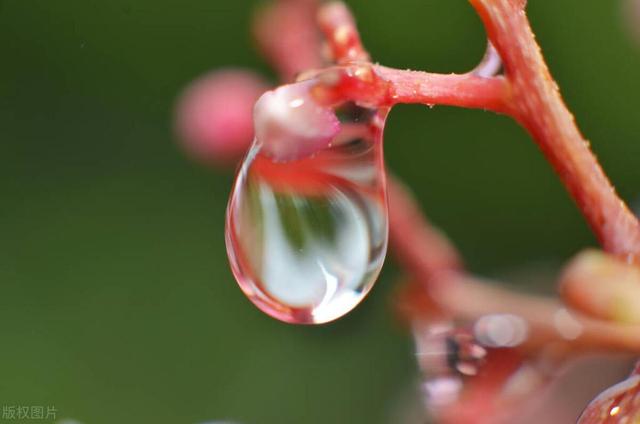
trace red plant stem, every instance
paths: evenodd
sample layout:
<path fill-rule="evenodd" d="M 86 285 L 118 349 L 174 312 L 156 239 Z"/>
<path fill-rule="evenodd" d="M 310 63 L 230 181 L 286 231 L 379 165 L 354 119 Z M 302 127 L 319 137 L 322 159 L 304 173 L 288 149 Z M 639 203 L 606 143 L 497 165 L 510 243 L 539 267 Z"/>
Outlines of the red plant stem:
<path fill-rule="evenodd" d="M 485 24 L 487 35 L 502 57 L 506 76 L 509 81 L 512 93 L 513 116 L 528 130 L 564 183 L 606 251 L 627 257 L 630 262 L 640 257 L 640 225 L 638 220 L 618 196 L 589 147 L 589 143 L 582 137 L 571 114 L 564 103 L 536 42 L 524 10 L 524 2 L 520 0 L 470 0 Z"/>
<path fill-rule="evenodd" d="M 347 99 L 372 108 L 389 107 L 400 103 L 409 104 L 444 105 L 489 110 L 499 113 L 509 113 L 511 107 L 509 101 L 509 84 L 503 77 L 482 77 L 472 73 L 460 74 L 439 74 L 420 71 L 402 70 L 365 63 L 352 63 L 308 71 L 301 75 L 305 79 L 318 78 L 320 83 L 316 88 L 316 100 L 328 103 L 342 103 Z"/>
<path fill-rule="evenodd" d="M 605 248 L 630 260 L 640 255 L 640 230 L 638 222 L 617 195 L 579 132 L 571 115 L 564 104 L 543 60 L 524 12 L 525 0 L 470 0 L 484 21 L 488 35 L 504 62 L 505 77 L 483 77 L 474 73 L 445 75 L 392 69 L 370 63 L 348 9 L 341 3 L 329 3 L 320 8 L 319 23 L 337 66 L 312 73 L 320 74 L 338 71 L 352 79 L 347 86 L 353 99 L 384 107 L 399 103 L 423 103 L 485 109 L 510 115 L 527 128 L 558 173 Z M 410 194 L 399 182 L 389 177 L 390 242 L 398 262 L 429 291 L 429 296 L 435 307 L 454 317 L 471 320 L 488 313 L 512 313 L 521 315 L 531 326 L 530 350 L 540 349 L 549 343 L 560 343 L 569 351 L 598 350 L 640 352 L 640 326 L 626 326 L 597 320 L 572 312 L 572 316 L 581 327 L 580 335 L 570 340 L 560 333 L 554 320 L 562 306 L 554 300 L 511 293 L 464 273 L 458 253 L 444 235 L 431 226 Z M 304 37 L 307 51 L 303 54 L 289 48 L 296 40 L 294 31 L 282 31 L 272 18 L 263 28 L 270 37 L 261 39 L 264 52 L 286 80 L 296 71 L 312 68 L 320 62 L 319 50 L 312 37 Z M 315 0 L 299 0 L 300 4 L 315 12 Z M 294 0 L 280 0 L 280 6 L 293 7 Z"/>
<path fill-rule="evenodd" d="M 373 71 L 388 87 L 388 96 L 380 97 L 377 89 L 367 90 L 365 85 L 354 97 L 370 102 L 377 101 L 379 105 L 406 103 L 442 104 L 463 107 L 485 109 L 509 114 L 527 129 L 558 174 L 606 251 L 624 257 L 631 263 L 640 257 L 640 223 L 616 193 L 577 127 L 573 117 L 565 105 L 543 59 L 524 12 L 525 0 L 470 0 L 485 23 L 489 38 L 503 59 L 506 76 L 485 78 L 471 73 L 459 75 L 443 75 L 393 69 L 375 65 Z M 320 25 L 338 62 L 345 63 L 352 59 L 365 60 L 368 56 L 361 45 L 352 19 L 344 4 L 334 3 L 324 7 L 320 14 Z M 364 66 L 361 61 L 353 66 Z"/>
<path fill-rule="evenodd" d="M 535 351 L 552 344 L 559 348 L 558 354 L 564 354 L 607 351 L 630 353 L 640 352 L 640 325 L 627 325 L 591 318 L 577 312 L 565 309 L 561 303 L 553 299 L 516 293 L 502 288 L 498 284 L 477 278 L 463 271 L 458 253 L 453 245 L 423 217 L 417 204 L 408 191 L 393 178 L 389 178 L 390 222 L 390 240 L 395 258 L 402 266 L 422 287 L 427 289 L 427 299 L 410 296 L 404 302 L 415 302 L 416 305 L 400 305 L 410 311 L 418 310 L 417 317 L 425 313 L 448 316 L 472 322 L 485 314 L 508 313 L 520 316 L 530 325 L 530 333 L 524 349 Z M 562 320 L 571 322 L 567 325 L 580 328 L 574 335 L 567 336 Z M 439 308 L 440 312 L 426 311 L 419 303 L 427 300 L 430 309 Z"/>
<path fill-rule="evenodd" d="M 494 77 L 486 78 L 469 73 L 465 74 L 438 74 L 419 71 L 398 70 L 377 65 L 373 67 L 377 75 L 389 84 L 391 89 L 391 104 L 406 103 L 417 103 L 431 105 L 445 105 L 490 110 L 500 113 L 508 112 L 509 85 L 503 77 Z"/>
<path fill-rule="evenodd" d="M 347 7 L 344 3 L 334 2 L 321 8 L 318 12 L 317 20 L 320 28 L 326 38 L 328 46 L 331 51 L 333 60 L 339 63 L 349 62 L 370 61 L 369 55 L 363 46 L 352 15 Z"/>
<path fill-rule="evenodd" d="M 356 72 L 367 65 L 361 62 L 351 65 L 358 69 L 345 72 L 352 78 L 360 78 L 359 84 L 351 82 L 346 88 L 360 88 L 361 92 L 349 93 L 353 97 L 387 106 L 397 103 L 443 104 L 464 107 L 488 109 L 513 116 L 529 130 L 556 169 L 606 249 L 613 253 L 635 255 L 639 244 L 635 240 L 638 223 L 615 193 L 592 153 L 580 135 L 545 66 L 523 10 L 511 9 L 510 15 L 517 15 L 521 21 L 515 25 L 526 30 L 526 47 L 535 53 L 537 68 L 525 60 L 531 54 L 520 44 L 510 45 L 509 31 L 503 32 L 499 43 L 490 35 L 505 63 L 506 77 L 482 77 L 473 73 L 444 75 L 392 69 L 373 64 L 374 79 L 366 72 Z M 454 246 L 426 220 L 410 193 L 391 176 L 389 180 L 390 240 L 397 261 L 428 290 L 429 302 L 443 313 L 459 319 L 473 320 L 487 313 L 513 313 L 522 316 L 531 326 L 531 336 L 526 347 L 532 351 L 542 349 L 550 343 L 563 347 L 563 353 L 605 350 L 628 352 L 640 352 L 639 326 L 625 326 L 589 318 L 574 312 L 570 313 L 554 300 L 513 293 L 479 280 L 462 271 L 462 263 Z M 353 20 L 344 16 L 348 11 L 343 6 L 329 5 L 335 12 L 321 14 L 321 26 L 330 43 L 336 30 L 357 35 L 355 28 L 347 30 L 344 26 L 353 25 Z M 350 49 L 333 48 L 334 54 L 342 52 L 367 57 L 357 37 L 351 37 Z M 580 329 L 579 334 L 567 337 L 558 321 L 559 317 L 572 320 Z M 517 0 L 513 7 L 524 7 L 524 1 Z M 506 16 L 499 16 L 497 22 L 507 21 Z M 602 217 L 614 217 L 610 222 Z M 514 73 L 513 68 L 525 70 Z M 362 82 L 372 81 L 368 87 Z"/>
<path fill-rule="evenodd" d="M 444 105 L 491 110 L 500 113 L 507 113 L 509 91 L 507 81 L 501 77 L 481 77 L 472 72 L 464 74 L 440 74 L 407 70 L 400 70 L 378 65 L 370 65 L 369 55 L 362 44 L 353 18 L 344 3 L 334 2 L 323 6 L 318 13 L 318 24 L 326 39 L 335 61 L 340 64 L 350 65 L 354 70 L 350 73 L 358 76 L 357 69 L 371 68 L 377 78 L 369 78 L 368 72 L 364 72 L 365 78 L 370 84 L 360 85 L 360 92 L 350 92 L 352 96 L 368 103 L 376 102 L 378 106 L 390 106 L 401 103 L 415 103 L 431 105 Z M 379 90 L 376 90 L 372 83 L 386 85 L 387 90 L 384 97 L 378 97 Z M 372 100 L 372 96 L 379 98 Z"/>
<path fill-rule="evenodd" d="M 440 274 L 429 289 L 435 302 L 447 312 L 459 319 L 472 321 L 486 314 L 507 313 L 521 316 L 529 325 L 529 336 L 523 348 L 533 351 L 553 344 L 560 349 L 562 354 L 594 352 L 640 353 L 640 325 L 622 325 L 618 323 L 594 319 L 573 311 L 566 310 L 561 303 L 553 299 L 516 293 L 502 288 L 494 282 L 490 282 L 462 273 L 453 272 Z M 561 322 L 564 317 L 568 318 L 577 331 L 570 335 L 566 335 L 566 323 Z"/>

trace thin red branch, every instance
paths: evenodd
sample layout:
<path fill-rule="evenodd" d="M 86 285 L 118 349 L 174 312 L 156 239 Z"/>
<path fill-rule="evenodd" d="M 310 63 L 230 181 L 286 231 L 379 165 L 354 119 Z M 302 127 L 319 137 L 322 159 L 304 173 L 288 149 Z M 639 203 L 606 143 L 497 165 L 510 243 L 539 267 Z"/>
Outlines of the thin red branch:
<path fill-rule="evenodd" d="M 418 71 L 400 70 L 369 63 L 369 56 L 360 40 L 354 20 L 346 6 L 338 1 L 324 5 L 319 11 L 318 22 L 336 63 L 349 65 L 357 70 L 349 72 L 349 68 L 345 71 L 350 75 L 359 78 L 363 75 L 378 86 L 383 83 L 388 90 L 380 97 L 380 90 L 372 90 L 371 83 L 358 85 L 362 89 L 350 91 L 341 85 L 340 90 L 354 99 L 379 106 L 390 106 L 401 103 L 415 103 L 431 105 L 446 105 L 490 110 L 501 113 L 507 113 L 509 90 L 505 80 L 501 77 L 483 77 L 472 72 L 465 74 L 438 74 Z M 358 74 L 357 69 L 371 68 L 377 78 L 371 78 L 368 72 Z"/>
<path fill-rule="evenodd" d="M 358 92 L 348 94 L 370 104 L 422 103 L 432 105 L 440 104 L 490 110 L 511 115 L 528 130 L 558 174 L 607 252 L 626 257 L 630 263 L 640 256 L 640 223 L 618 196 L 577 127 L 573 117 L 564 103 L 543 59 L 524 12 L 525 0 L 470 0 L 484 21 L 490 40 L 499 53 L 504 63 L 505 77 L 482 77 L 474 73 L 445 75 L 411 71 L 402 71 L 375 65 L 373 69 L 376 76 L 388 86 L 388 95 L 380 97 L 379 90 L 369 91 L 364 84 Z M 332 3 L 321 9 L 320 26 L 338 63 L 358 62 L 355 66 L 362 66 L 369 56 L 362 46 L 352 18 L 345 6 L 340 3 Z"/>
<path fill-rule="evenodd" d="M 618 196 L 577 127 L 574 118 L 564 103 L 536 42 L 524 10 L 524 2 L 520 0 L 471 0 L 471 4 L 475 7 L 484 22 L 488 36 L 502 57 L 506 76 L 510 82 L 514 110 L 513 115 L 530 133 L 554 168 L 581 210 L 606 251 L 627 257 L 630 262 L 640 257 L 640 225 L 638 220 Z"/>
<path fill-rule="evenodd" d="M 446 75 L 419 71 L 401 70 L 368 63 L 350 63 L 303 73 L 303 78 L 318 77 L 322 83 L 317 92 L 317 98 L 326 102 L 341 102 L 348 99 L 369 107 L 389 107 L 402 103 L 407 104 L 444 105 L 489 110 L 499 113 L 508 113 L 510 108 L 509 97 L 509 87 L 506 80 L 501 77 L 484 78 L 471 73 Z"/>
<path fill-rule="evenodd" d="M 412 196 L 402 185 L 390 178 L 390 239 L 396 259 L 426 291 L 426 299 L 415 294 L 404 298 L 406 302 L 423 303 L 416 308 L 406 304 L 400 306 L 412 311 L 421 310 L 427 304 L 431 308 L 438 308 L 440 313 L 465 321 L 473 321 L 486 314 L 509 313 L 521 316 L 530 326 L 530 334 L 524 347 L 533 353 L 552 342 L 563 348 L 563 353 L 595 351 L 614 351 L 632 353 L 640 353 L 640 325 L 622 325 L 618 322 L 595 319 L 581 313 L 567 309 L 559 302 L 553 299 L 516 293 L 502 288 L 497 283 L 479 279 L 463 271 L 459 257 L 454 246 L 420 214 L 420 210 Z M 433 315 L 434 310 L 425 312 Z"/>
<path fill-rule="evenodd" d="M 345 4 L 340 2 L 334 2 L 325 5 L 318 11 L 318 25 L 325 36 L 334 61 L 338 63 L 351 62 L 370 61 L 369 55 L 362 44 L 352 15 Z"/>
<path fill-rule="evenodd" d="M 336 60 L 345 65 L 325 71 L 325 83 L 349 98 L 372 105 L 389 106 L 398 103 L 446 104 L 456 106 L 487 109 L 509 114 L 524 124 L 543 148 L 608 250 L 620 254 L 635 254 L 634 229 L 637 221 L 616 195 L 588 147 L 581 137 L 544 64 L 524 14 L 524 0 L 477 0 L 474 4 L 484 16 L 487 28 L 501 28 L 502 32 L 488 32 L 491 40 L 504 62 L 505 76 L 480 76 L 475 73 L 443 75 L 393 69 L 349 60 L 354 57 L 369 57 L 358 39 L 354 22 L 343 5 L 335 3 L 326 6 L 320 16 L 320 26 L 332 48 Z M 523 315 L 534 327 L 535 335 L 531 340 L 539 348 L 549 341 L 562 342 L 576 349 L 591 350 L 601 348 L 636 352 L 640 350 L 639 327 L 624 327 L 576 314 L 572 317 L 580 327 L 580 335 L 568 341 L 554 322 L 562 305 L 553 300 L 514 294 L 485 284 L 463 272 L 460 258 L 452 244 L 426 220 L 408 191 L 399 182 L 389 178 L 390 242 L 398 262 L 429 290 L 430 303 L 444 313 L 460 318 L 475 319 L 483 314 L 509 310 Z M 350 34 L 348 48 L 334 43 L 340 38 L 337 33 Z M 479 4 L 502 5 L 503 9 L 483 8 Z M 497 15 L 488 15 L 488 9 L 502 11 Z M 612 215 L 613 228 L 603 217 Z M 519 21 L 506 25 L 515 15 Z M 603 200 L 606 206 L 598 209 Z M 624 228 L 633 230 L 624 234 Z"/>
<path fill-rule="evenodd" d="M 472 321 L 486 314 L 508 313 L 520 316 L 529 324 L 529 335 L 523 347 L 534 352 L 552 344 L 561 349 L 565 355 L 577 352 L 583 354 L 589 352 L 605 352 L 640 353 L 640 325 L 622 325 L 618 323 L 594 319 L 575 311 L 567 309 L 559 302 L 553 299 L 522 294 L 501 288 L 499 284 L 478 279 L 472 276 L 461 273 L 439 274 L 432 286 L 430 292 L 437 304 L 447 312 L 459 319 Z"/>
<path fill-rule="evenodd" d="M 606 249 L 611 252 L 631 257 L 640 253 L 640 229 L 636 220 L 617 196 L 577 128 L 547 70 L 524 13 L 523 0 L 470 0 L 483 19 L 490 39 L 504 62 L 505 76 L 483 76 L 475 72 L 445 75 L 394 69 L 371 64 L 348 9 L 342 3 L 328 3 L 319 10 L 319 26 L 325 36 L 335 66 L 312 72 L 326 84 L 350 99 L 385 108 L 398 103 L 416 103 L 486 109 L 511 115 L 527 128 L 557 171 Z M 486 313 L 510 312 L 522 315 L 532 326 L 531 349 L 539 348 L 550 342 L 564 343 L 569 351 L 607 349 L 636 352 L 640 350 L 639 327 L 594 320 L 575 312 L 569 316 L 580 325 L 580 335 L 569 339 L 557 328 L 557 314 L 563 307 L 556 301 L 511 293 L 465 274 L 458 253 L 445 237 L 430 225 L 409 193 L 399 182 L 389 178 L 390 242 L 399 263 L 426 288 L 433 307 L 458 318 L 473 320 Z M 290 79 L 294 73 L 320 66 L 320 45 L 307 27 L 301 38 L 297 31 L 279 31 L 278 17 L 295 15 L 308 26 L 309 13 L 317 11 L 315 0 L 300 0 L 298 9 L 294 0 L 281 0 L 275 5 L 290 11 L 269 12 L 262 16 L 259 30 L 263 51 L 285 79 Z"/>
<path fill-rule="evenodd" d="M 317 11 L 319 28 L 324 34 L 327 48 L 324 57 L 336 65 L 309 74 L 320 78 L 327 101 L 348 99 L 379 107 L 388 107 L 400 103 L 415 103 L 485 109 L 510 115 L 527 129 L 557 172 L 606 250 L 624 257 L 630 262 L 640 257 L 640 225 L 617 195 L 579 131 L 547 69 L 524 12 L 525 0 L 470 0 L 484 21 L 490 42 L 488 61 L 469 73 L 445 75 L 394 69 L 372 64 L 362 44 L 352 16 L 342 3 L 328 3 L 318 8 L 318 0 L 281 0 L 266 9 L 256 22 L 258 38 L 264 53 L 278 71 L 284 81 L 290 81 L 300 72 L 322 67 L 324 63 L 316 27 L 310 23 Z M 579 312 L 567 309 L 555 300 L 513 293 L 464 273 L 458 253 L 448 240 L 425 219 L 408 191 L 391 177 L 389 183 L 390 227 L 390 243 L 398 261 L 420 284 L 420 294 L 409 296 L 409 302 L 417 303 L 420 297 L 428 299 L 412 317 L 418 323 L 427 314 L 472 321 L 486 314 L 509 313 L 521 316 L 529 324 L 530 334 L 523 348 L 527 354 L 548 353 L 550 346 L 564 355 L 587 351 L 616 351 L 636 353 L 640 351 L 640 325 L 624 325 L 611 321 L 595 319 L 590 312 L 595 306 L 589 303 Z M 494 76 L 502 58 L 505 76 Z M 477 392 L 483 403 L 487 394 L 484 389 Z"/>
<path fill-rule="evenodd" d="M 475 108 L 489 110 L 500 113 L 508 113 L 509 87 L 506 80 L 502 77 L 493 77 L 485 78 L 472 73 L 462 74 L 438 74 L 419 71 L 399 70 L 376 65 L 374 68 L 377 75 L 390 84 L 392 92 L 391 97 L 391 104 L 408 103 L 417 103 L 429 105 L 447 105 L 468 108 Z"/>

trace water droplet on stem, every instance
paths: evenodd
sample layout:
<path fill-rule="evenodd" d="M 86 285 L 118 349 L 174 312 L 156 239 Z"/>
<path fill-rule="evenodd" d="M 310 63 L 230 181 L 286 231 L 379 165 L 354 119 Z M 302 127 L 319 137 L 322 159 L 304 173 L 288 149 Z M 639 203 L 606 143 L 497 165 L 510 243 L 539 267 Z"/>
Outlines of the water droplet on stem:
<path fill-rule="evenodd" d="M 364 108 L 350 102 L 329 106 L 321 104 L 312 93 L 317 81 L 309 80 L 281 87 L 267 93 L 257 102 L 254 112 L 256 138 L 238 173 L 230 198 L 227 213 L 226 243 L 232 270 L 241 288 L 253 303 L 270 316 L 286 322 L 304 324 L 320 324 L 339 318 L 357 305 L 371 288 L 381 268 L 386 252 L 388 222 L 382 144 L 382 133 L 387 110 Z"/>

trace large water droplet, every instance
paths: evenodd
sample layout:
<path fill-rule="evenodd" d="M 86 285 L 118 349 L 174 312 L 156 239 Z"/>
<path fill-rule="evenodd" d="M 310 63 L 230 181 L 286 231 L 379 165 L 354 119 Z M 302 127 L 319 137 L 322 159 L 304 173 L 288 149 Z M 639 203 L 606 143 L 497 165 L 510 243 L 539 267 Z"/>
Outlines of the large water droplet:
<path fill-rule="evenodd" d="M 286 322 L 308 324 L 324 323 L 341 317 L 357 305 L 371 288 L 381 268 L 386 253 L 388 222 L 382 144 L 382 133 L 387 111 L 364 108 L 349 102 L 330 107 L 321 105 L 313 94 L 316 81 L 310 80 L 281 87 L 264 95 L 257 103 L 254 113 L 256 139 L 240 169 L 232 191 L 227 212 L 226 243 L 232 270 L 242 290 L 255 305 L 273 317 Z"/>

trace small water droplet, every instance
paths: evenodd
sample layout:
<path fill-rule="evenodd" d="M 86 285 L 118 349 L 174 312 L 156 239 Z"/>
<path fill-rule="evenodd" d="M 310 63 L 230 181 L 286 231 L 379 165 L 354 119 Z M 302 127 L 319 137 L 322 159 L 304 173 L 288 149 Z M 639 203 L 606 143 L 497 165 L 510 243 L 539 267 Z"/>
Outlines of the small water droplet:
<path fill-rule="evenodd" d="M 589 404 L 578 420 L 578 424 L 628 424 L 640 422 L 640 374 L 638 374 L 639 369 L 637 367 L 633 374 L 625 380 L 607 389 L 601 393 L 595 398 Z"/>
<path fill-rule="evenodd" d="M 348 102 L 330 108 L 318 103 L 312 94 L 316 81 L 310 80 L 281 87 L 264 95 L 256 104 L 254 115 L 256 139 L 240 168 L 231 194 L 227 212 L 226 243 L 232 270 L 241 288 L 253 303 L 270 316 L 290 323 L 313 324 L 324 323 L 339 318 L 357 305 L 371 288 L 381 268 L 386 252 L 388 222 L 382 144 L 382 133 L 387 110 L 367 109 Z"/>

